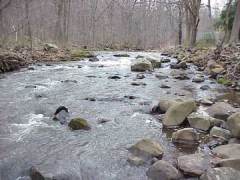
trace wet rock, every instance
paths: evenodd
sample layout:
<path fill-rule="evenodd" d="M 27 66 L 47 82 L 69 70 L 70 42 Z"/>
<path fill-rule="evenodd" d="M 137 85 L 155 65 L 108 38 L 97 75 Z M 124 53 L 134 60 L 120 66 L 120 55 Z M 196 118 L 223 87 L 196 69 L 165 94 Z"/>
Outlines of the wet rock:
<path fill-rule="evenodd" d="M 28 85 L 24 87 L 27 88 L 33 88 L 33 89 L 38 87 L 35 85 Z"/>
<path fill-rule="evenodd" d="M 233 159 L 226 159 L 220 160 L 217 164 L 217 166 L 224 167 L 229 167 L 234 169 L 240 171 L 240 158 L 234 159 L 236 158 L 231 158 Z"/>
<path fill-rule="evenodd" d="M 189 114 L 196 110 L 196 104 L 194 100 L 189 100 L 187 101 L 181 102 L 174 105 L 170 107 L 167 111 L 164 119 L 163 120 L 163 125 L 166 126 L 177 126 L 182 124 Z"/>
<path fill-rule="evenodd" d="M 224 159 L 235 158 L 240 158 L 240 144 L 229 144 L 225 145 L 219 146 L 213 149 L 213 153 L 219 157 Z"/>
<path fill-rule="evenodd" d="M 30 170 L 30 174 L 31 180 L 39 180 L 52 179 L 52 175 L 50 174 L 45 174 L 44 172 L 40 172 L 40 170 L 35 167 L 32 167 Z"/>
<path fill-rule="evenodd" d="M 146 83 L 140 82 L 132 82 L 131 85 L 136 86 L 146 86 Z"/>
<path fill-rule="evenodd" d="M 115 79 L 113 80 L 121 79 L 121 77 L 116 75 L 112 76 L 109 76 L 108 79 Z"/>
<path fill-rule="evenodd" d="M 161 53 L 161 56 L 170 56 L 170 54 L 166 52 Z"/>
<path fill-rule="evenodd" d="M 65 107 L 65 106 L 62 106 L 58 107 L 54 114 L 53 120 L 56 121 L 60 121 L 61 124 L 64 124 L 68 122 L 70 116 L 69 113 L 68 108 Z"/>
<path fill-rule="evenodd" d="M 201 104 L 206 106 L 210 106 L 214 104 L 215 103 L 210 100 L 206 98 L 203 99 L 201 99 L 200 102 Z"/>
<path fill-rule="evenodd" d="M 231 134 L 230 131 L 219 127 L 214 126 L 211 130 L 210 132 L 210 136 L 215 137 L 226 139 L 226 140 L 231 138 Z"/>
<path fill-rule="evenodd" d="M 187 69 L 188 66 L 187 66 L 186 62 L 183 61 L 177 64 L 174 64 L 174 63 L 170 65 L 170 68 L 173 69 Z"/>
<path fill-rule="evenodd" d="M 163 149 L 159 143 L 155 141 L 148 139 L 145 139 L 141 140 L 134 145 L 129 148 L 128 149 L 130 153 L 134 156 L 136 156 L 146 161 L 150 160 L 155 157 L 159 159 L 161 159 L 164 153 Z"/>
<path fill-rule="evenodd" d="M 98 124 L 104 124 L 111 121 L 111 120 L 103 118 L 99 119 L 98 120 Z"/>
<path fill-rule="evenodd" d="M 154 180 L 179 180 L 181 177 L 181 175 L 178 170 L 169 163 L 165 161 L 161 160 L 160 160 L 155 163 L 147 170 L 146 174 L 149 179 Z"/>
<path fill-rule="evenodd" d="M 167 58 L 164 58 L 160 61 L 163 63 L 167 63 L 171 62 L 171 59 Z"/>
<path fill-rule="evenodd" d="M 147 60 L 151 62 L 154 69 L 155 68 L 161 68 L 161 61 L 160 60 L 150 59 L 152 58 L 147 58 Z"/>
<path fill-rule="evenodd" d="M 96 57 L 92 57 L 88 60 L 91 62 L 98 62 L 100 60 Z"/>
<path fill-rule="evenodd" d="M 60 82 L 64 83 L 78 83 L 78 81 L 76 80 L 65 80 Z"/>
<path fill-rule="evenodd" d="M 93 75 L 88 75 L 85 77 L 92 78 L 97 78 L 97 76 Z"/>
<path fill-rule="evenodd" d="M 228 126 L 230 131 L 231 131 L 231 135 L 232 133 L 233 137 L 238 138 L 240 138 L 240 113 L 238 112 L 239 113 L 235 113 L 228 118 L 227 123 Z"/>
<path fill-rule="evenodd" d="M 136 156 L 131 155 L 129 156 L 127 161 L 132 165 L 136 166 L 140 166 L 145 164 L 145 161 L 142 159 Z"/>
<path fill-rule="evenodd" d="M 33 67 L 28 67 L 28 70 L 35 70 L 35 68 Z"/>
<path fill-rule="evenodd" d="M 201 176 L 200 180 L 235 180 L 240 179 L 240 171 L 238 171 L 232 168 L 226 167 L 222 167 L 218 168 L 209 168 L 206 173 L 205 173 Z"/>
<path fill-rule="evenodd" d="M 131 100 L 138 98 L 135 96 L 130 96 L 132 95 L 128 96 L 124 96 L 124 98 L 127 98 Z"/>
<path fill-rule="evenodd" d="M 169 108 L 174 105 L 178 102 L 182 102 L 179 100 L 180 101 L 176 100 L 160 100 L 157 106 L 155 106 L 155 112 L 153 107 L 152 109 L 152 112 L 163 114 L 166 113 Z"/>
<path fill-rule="evenodd" d="M 82 65 L 79 65 L 77 66 L 79 69 L 83 67 Z"/>
<path fill-rule="evenodd" d="M 112 56 L 116 57 L 130 57 L 130 55 L 126 54 L 116 54 Z"/>
<path fill-rule="evenodd" d="M 178 165 L 178 168 L 185 174 L 191 176 L 201 176 L 210 166 L 210 161 L 208 157 L 206 157 L 206 155 L 199 153 L 195 154 L 180 156 L 177 161 Z"/>
<path fill-rule="evenodd" d="M 139 55 L 135 58 L 138 59 L 144 58 L 144 56 L 140 55 Z"/>
<path fill-rule="evenodd" d="M 90 130 L 91 128 L 87 121 L 85 119 L 79 118 L 74 118 L 76 119 L 72 119 L 68 125 L 72 130 Z"/>
<path fill-rule="evenodd" d="M 165 84 L 163 84 L 159 87 L 161 88 L 166 89 L 172 88 L 171 87 Z"/>
<path fill-rule="evenodd" d="M 195 112 L 191 114 L 187 117 L 189 123 L 191 127 L 197 129 L 205 131 L 208 131 L 211 126 L 211 124 L 210 117 L 208 116 L 206 116 L 200 113 Z"/>
<path fill-rule="evenodd" d="M 168 76 L 159 74 L 157 74 L 154 76 L 160 80 L 167 79 L 168 79 Z"/>
<path fill-rule="evenodd" d="M 227 140 L 226 140 L 222 138 L 211 137 L 210 140 L 206 145 L 211 149 L 216 148 L 218 146 L 227 144 Z"/>
<path fill-rule="evenodd" d="M 95 100 L 96 102 L 96 98 L 88 97 L 83 100 L 85 100 L 94 102 Z"/>
<path fill-rule="evenodd" d="M 228 117 L 235 112 L 236 112 L 236 109 L 234 108 L 229 104 L 225 102 L 218 102 L 216 103 L 207 109 L 208 114 L 213 117 L 216 118 L 224 120 L 227 120 Z"/>
<path fill-rule="evenodd" d="M 186 73 L 181 71 L 172 71 L 171 74 L 175 79 L 182 80 L 186 80 L 190 79 Z"/>
<path fill-rule="evenodd" d="M 134 63 L 131 67 L 131 71 L 135 72 L 139 72 L 152 71 L 153 69 L 152 63 L 149 61 L 145 59 L 138 59 L 138 61 Z"/>
<path fill-rule="evenodd" d="M 205 81 L 204 77 L 200 76 L 196 76 L 198 77 L 193 78 L 192 82 L 199 83 L 204 82 Z"/>
<path fill-rule="evenodd" d="M 199 88 L 202 90 L 209 90 L 210 88 L 210 86 L 206 85 L 204 85 Z"/>
<path fill-rule="evenodd" d="M 144 79 L 145 77 L 145 75 L 141 74 L 137 74 L 136 79 Z"/>
<path fill-rule="evenodd" d="M 172 137 L 172 141 L 175 143 L 184 144 L 198 144 L 199 138 L 199 134 L 192 128 L 185 128 L 180 130 L 179 130 L 173 133 Z"/>

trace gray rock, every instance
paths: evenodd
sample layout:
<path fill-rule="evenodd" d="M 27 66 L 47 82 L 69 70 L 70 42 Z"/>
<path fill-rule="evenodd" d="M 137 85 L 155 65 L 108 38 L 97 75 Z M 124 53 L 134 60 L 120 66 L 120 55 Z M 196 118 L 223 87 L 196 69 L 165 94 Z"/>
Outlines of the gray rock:
<path fill-rule="evenodd" d="M 154 180 L 177 180 L 181 178 L 181 176 L 178 170 L 169 163 L 165 161 L 160 160 L 155 163 L 147 170 L 146 175 L 147 175 L 149 179 Z"/>
<path fill-rule="evenodd" d="M 144 139 L 138 142 L 134 145 L 129 148 L 128 149 L 130 153 L 134 156 L 138 157 L 146 161 L 150 160 L 155 157 L 159 159 L 161 159 L 164 153 L 163 149 L 159 143 L 155 141 L 148 139 Z"/>
<path fill-rule="evenodd" d="M 131 67 L 131 71 L 135 72 L 139 72 L 152 71 L 153 69 L 152 63 L 149 61 L 143 58 L 142 59 L 138 59 L 138 61 L 134 63 Z"/>
<path fill-rule="evenodd" d="M 236 109 L 231 106 L 230 104 L 223 102 L 218 102 L 216 103 L 207 109 L 208 114 L 213 117 L 218 119 L 227 120 L 228 117 L 235 112 L 236 112 Z"/>
<path fill-rule="evenodd" d="M 204 85 L 199 88 L 202 90 L 209 90 L 210 88 L 210 86 L 206 85 Z"/>
<path fill-rule="evenodd" d="M 208 169 L 206 173 L 201 176 L 200 180 L 236 180 L 240 179 L 240 171 L 238 171 L 232 168 L 226 167 L 222 167 L 218 168 L 215 168 L 211 169 L 213 168 Z"/>
<path fill-rule="evenodd" d="M 194 100 L 186 100 L 188 101 L 181 102 L 174 105 L 170 107 L 167 111 L 165 116 L 163 120 L 163 125 L 166 126 L 177 126 L 181 124 L 182 124 L 189 114 L 196 110 L 196 104 Z"/>
<path fill-rule="evenodd" d="M 194 112 L 187 117 L 189 123 L 191 127 L 197 129 L 205 131 L 208 131 L 211 126 L 211 122 L 210 119 L 211 117 L 201 114 L 201 113 Z"/>
<path fill-rule="evenodd" d="M 235 158 L 237 159 L 233 158 L 232 159 L 228 159 L 220 160 L 217 164 L 218 166 L 223 167 L 229 167 L 234 169 L 240 171 L 240 158 Z"/>
<path fill-rule="evenodd" d="M 192 128 L 186 128 L 179 130 L 173 133 L 172 136 L 172 141 L 176 143 L 183 144 L 197 144 L 200 138 L 199 139 L 199 134 Z"/>
<path fill-rule="evenodd" d="M 132 165 L 136 166 L 140 166 L 145 164 L 145 161 L 139 157 L 131 155 L 129 156 L 127 161 Z"/>
<path fill-rule="evenodd" d="M 239 112 L 237 113 L 236 113 L 230 116 L 227 121 L 227 124 L 233 136 L 233 137 L 240 138 L 240 112 Z"/>
<path fill-rule="evenodd" d="M 184 174 L 191 176 L 201 176 L 210 166 L 210 162 L 209 157 L 206 157 L 206 155 L 198 153 L 197 154 L 193 154 L 189 155 L 180 156 L 177 161 L 178 162 L 178 166 L 181 171 L 183 171 Z"/>
<path fill-rule="evenodd" d="M 194 78 L 193 77 L 192 82 L 199 83 L 200 83 L 205 81 L 204 77 L 200 76 L 198 76 Z"/>
<path fill-rule="evenodd" d="M 226 159 L 229 158 L 240 158 L 240 144 L 229 144 L 225 145 L 219 146 L 213 149 L 213 153 L 217 155 L 218 157 Z"/>
<path fill-rule="evenodd" d="M 230 131 L 219 127 L 214 126 L 211 130 L 210 132 L 210 136 L 215 137 L 226 139 L 226 140 L 231 138 L 231 134 Z"/>

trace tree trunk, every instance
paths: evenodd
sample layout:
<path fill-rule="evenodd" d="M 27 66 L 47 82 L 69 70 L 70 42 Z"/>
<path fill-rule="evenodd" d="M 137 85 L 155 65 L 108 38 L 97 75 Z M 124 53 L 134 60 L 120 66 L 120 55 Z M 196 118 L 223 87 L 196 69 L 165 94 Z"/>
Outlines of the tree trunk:
<path fill-rule="evenodd" d="M 238 0 L 237 5 L 236 13 L 235 16 L 233 24 L 233 26 L 231 34 L 230 43 L 239 42 L 240 40 L 240 0 Z"/>

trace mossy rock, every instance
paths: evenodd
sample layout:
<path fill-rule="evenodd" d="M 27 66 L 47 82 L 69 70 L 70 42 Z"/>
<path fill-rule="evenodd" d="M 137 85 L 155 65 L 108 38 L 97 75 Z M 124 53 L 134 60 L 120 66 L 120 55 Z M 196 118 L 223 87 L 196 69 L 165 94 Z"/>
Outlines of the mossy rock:
<path fill-rule="evenodd" d="M 229 80 L 224 78 L 220 78 L 216 81 L 220 84 L 227 85 L 231 85 L 233 83 Z"/>
<path fill-rule="evenodd" d="M 92 53 L 87 50 L 78 49 L 76 50 L 71 51 L 71 56 L 73 59 L 76 58 L 88 58 L 95 57 Z"/>
<path fill-rule="evenodd" d="M 85 119 L 79 118 L 74 118 L 76 119 L 72 119 L 68 125 L 72 130 L 90 130 L 91 128 L 87 121 Z"/>

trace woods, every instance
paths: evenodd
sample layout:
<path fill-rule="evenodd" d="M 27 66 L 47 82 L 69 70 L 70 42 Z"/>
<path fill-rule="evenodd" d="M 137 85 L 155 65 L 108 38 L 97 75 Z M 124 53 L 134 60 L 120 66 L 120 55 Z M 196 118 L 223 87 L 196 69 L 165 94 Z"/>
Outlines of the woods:
<path fill-rule="evenodd" d="M 199 39 L 198 32 L 205 33 L 208 29 L 199 29 L 199 24 L 201 20 L 206 24 L 211 25 L 212 13 L 210 0 L 205 4 L 200 0 L 189 0 L 185 1 L 181 0 L 111 0 L 44 0 L 40 1 L 34 0 L 12 0 L 4 1 L 0 1 L 1 41 L 1 45 L 12 44 L 19 44 L 31 46 L 46 42 L 51 42 L 63 46 L 85 46 L 93 48 L 118 48 L 151 49 L 177 45 L 183 43 L 187 46 L 192 47 L 196 46 L 196 41 Z M 203 16 L 208 10 L 209 17 Z"/>

